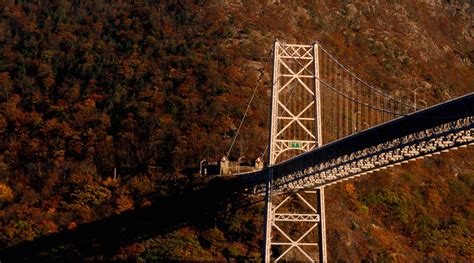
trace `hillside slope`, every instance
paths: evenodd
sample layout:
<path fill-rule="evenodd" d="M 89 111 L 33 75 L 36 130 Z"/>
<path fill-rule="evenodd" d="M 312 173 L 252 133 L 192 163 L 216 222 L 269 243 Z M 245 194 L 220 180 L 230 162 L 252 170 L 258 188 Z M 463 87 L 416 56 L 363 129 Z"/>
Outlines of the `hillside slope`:
<path fill-rule="evenodd" d="M 401 0 L 397 1 L 273 1 L 226 0 L 205 1 L 169 1 L 106 2 L 42 1 L 36 3 L 3 1 L 0 7 L 0 230 L 0 247 L 8 247 L 141 207 L 148 207 L 163 198 L 181 194 L 202 181 L 181 171 L 199 164 L 202 159 L 217 160 L 227 151 L 261 69 L 266 73 L 231 157 L 255 158 L 265 149 L 270 83 L 270 49 L 274 38 L 290 43 L 310 43 L 317 41 L 367 81 L 396 96 L 411 101 L 414 89 L 420 87 L 418 97 L 429 105 L 474 91 L 474 11 L 470 1 Z M 330 261 L 474 261 L 473 233 L 474 219 L 474 149 L 464 149 L 327 189 L 328 236 Z M 134 260 L 168 258 L 194 260 L 199 259 L 258 259 L 261 244 L 262 204 L 258 203 L 244 209 L 230 208 L 221 213 L 213 226 L 191 226 L 124 246 L 113 253 L 91 256 L 91 260 L 109 257 Z"/>

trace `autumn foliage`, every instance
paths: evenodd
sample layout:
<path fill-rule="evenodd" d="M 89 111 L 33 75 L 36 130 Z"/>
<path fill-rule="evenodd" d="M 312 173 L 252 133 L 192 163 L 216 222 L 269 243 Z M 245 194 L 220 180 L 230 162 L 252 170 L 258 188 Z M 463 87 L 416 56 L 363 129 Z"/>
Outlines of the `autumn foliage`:
<path fill-rule="evenodd" d="M 261 70 L 266 72 L 230 158 L 253 159 L 264 151 L 266 145 L 270 76 L 271 43 L 276 38 L 286 42 L 311 43 L 316 40 L 368 81 L 396 96 L 411 99 L 414 87 L 423 87 L 418 96 L 428 105 L 472 91 L 474 54 L 472 29 L 468 26 L 472 7 L 467 1 L 437 4 L 432 1 L 363 1 L 353 4 L 346 1 L 233 1 L 73 1 L 0 1 L 0 247 L 7 247 L 56 232 L 75 229 L 79 225 L 152 204 L 161 197 L 175 195 L 194 180 L 193 174 L 182 172 L 187 168 L 197 166 L 202 159 L 217 160 L 225 154 L 232 140 Z M 429 167 L 412 173 L 402 172 L 403 182 L 393 183 L 393 189 L 382 189 L 362 183 L 335 188 L 334 202 L 349 207 L 355 218 L 369 219 L 388 228 L 368 233 L 369 239 L 383 241 L 384 236 L 405 236 L 401 243 L 420 258 L 425 255 L 472 260 L 473 188 L 471 151 L 452 159 L 468 158 L 463 173 L 443 180 L 442 188 L 437 187 Z M 215 259 L 257 260 L 261 239 L 258 206 L 210 229 L 184 229 L 121 248 L 115 258 L 125 260 L 132 257 L 150 260 L 169 258 L 178 260 Z M 384 246 L 360 243 L 358 255 L 345 254 L 344 235 L 354 230 L 348 225 L 355 223 L 336 219 L 330 234 L 337 253 L 330 256 L 337 260 L 389 258 L 389 242 L 379 242 Z M 427 211 L 426 206 L 435 209 L 440 215 Z M 425 175 L 420 181 L 409 178 Z"/>

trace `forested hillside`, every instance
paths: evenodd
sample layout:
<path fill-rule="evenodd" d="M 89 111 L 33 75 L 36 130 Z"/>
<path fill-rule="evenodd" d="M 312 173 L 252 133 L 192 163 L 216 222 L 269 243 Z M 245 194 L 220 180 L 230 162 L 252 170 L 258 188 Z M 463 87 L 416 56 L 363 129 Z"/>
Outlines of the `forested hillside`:
<path fill-rule="evenodd" d="M 275 38 L 288 43 L 311 43 L 317 41 L 367 81 L 395 96 L 411 101 L 416 87 L 420 103 L 430 105 L 474 91 L 474 11 L 471 1 L 412 0 L 344 1 L 293 0 L 255 1 L 244 0 L 94 1 L 0 1 L 0 249 L 10 247 L 46 236 L 73 230 L 79 226 L 153 205 L 204 185 L 206 181 L 182 170 L 197 166 L 202 159 L 217 160 L 226 153 L 260 74 L 265 73 L 231 157 L 235 159 L 242 156 L 253 159 L 266 149 L 271 66 L 270 49 Z M 474 261 L 474 149 L 468 148 L 369 176 L 356 181 L 327 188 L 328 239 L 330 262 L 379 261 Z M 86 256 L 90 260 L 107 258 L 138 261 L 164 259 L 193 260 L 259 260 L 262 235 L 263 205 L 257 203 L 240 209 L 230 207 L 217 216 L 214 226 L 183 225 L 175 230 L 135 240 L 112 251 Z M 54 251 L 68 250 L 67 255 L 55 259 L 80 258 L 83 251 L 66 247 Z"/>

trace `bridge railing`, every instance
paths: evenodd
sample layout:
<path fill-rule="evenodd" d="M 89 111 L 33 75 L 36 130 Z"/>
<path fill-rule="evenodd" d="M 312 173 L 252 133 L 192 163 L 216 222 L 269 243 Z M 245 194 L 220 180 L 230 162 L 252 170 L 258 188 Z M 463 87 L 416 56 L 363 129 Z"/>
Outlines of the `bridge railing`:
<path fill-rule="evenodd" d="M 416 112 L 331 143 L 317 149 L 293 158 L 273 166 L 273 185 L 275 194 L 304 188 L 320 186 L 342 180 L 351 177 L 389 167 L 402 162 L 473 143 L 474 139 L 474 92 L 462 97 Z M 265 188 L 264 181 L 265 171 L 255 174 L 246 176 L 242 181 L 257 194 L 263 193 Z"/>

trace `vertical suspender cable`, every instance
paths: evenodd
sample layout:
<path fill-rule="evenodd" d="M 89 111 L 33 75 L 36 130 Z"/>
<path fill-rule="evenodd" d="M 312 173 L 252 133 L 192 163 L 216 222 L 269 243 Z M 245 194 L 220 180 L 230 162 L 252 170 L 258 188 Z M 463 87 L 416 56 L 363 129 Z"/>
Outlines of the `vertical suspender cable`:
<path fill-rule="evenodd" d="M 352 118 L 356 117 L 355 122 L 355 128 L 357 131 L 357 116 L 354 116 L 355 113 L 354 112 L 356 106 L 354 102 L 351 102 L 351 114 Z M 352 96 L 356 97 L 358 95 L 354 94 L 356 89 L 355 88 L 354 81 L 353 77 L 349 76 L 350 77 L 350 81 L 351 85 L 350 84 Z M 352 128 L 352 132 L 354 132 L 354 128 Z"/>
<path fill-rule="evenodd" d="M 378 106 L 377 107 L 382 109 L 381 111 L 378 111 L 378 122 L 377 122 L 378 124 L 383 122 L 383 110 L 384 110 L 382 104 L 383 106 L 382 102 L 383 96 L 377 96 L 378 104 L 377 104 Z"/>
<path fill-rule="evenodd" d="M 334 140 L 337 140 L 340 136 L 342 128 L 342 119 L 340 114 L 338 114 L 342 109 L 341 104 L 342 106 L 342 97 L 336 95 L 338 94 L 334 93 L 335 94 L 338 103 L 336 108 L 335 106 L 333 111 L 335 116 L 338 121 L 337 129 L 337 133 L 334 138 Z M 336 64 L 334 64 L 334 77 L 333 82 L 334 80 L 334 84 L 333 86 L 337 89 L 339 89 L 338 84 L 338 73 Z"/>
<path fill-rule="evenodd" d="M 382 107 L 385 111 L 385 97 L 383 97 L 382 100 Z M 385 113 L 386 112 L 382 111 L 382 122 L 385 122 Z"/>
<path fill-rule="evenodd" d="M 348 99 L 345 99 L 346 108 L 345 106 L 346 113 L 346 117 L 345 115 L 346 121 L 346 129 L 347 131 L 344 136 L 346 136 L 350 134 L 350 125 L 349 118 L 350 114 L 349 109 L 349 103 L 350 103 Z M 346 95 L 349 96 L 349 93 L 350 87 L 347 83 L 346 79 L 343 78 L 343 82 L 343 83 L 346 88 L 345 87 L 346 93 Z M 345 76 L 344 71 L 343 72 L 343 77 Z"/>

